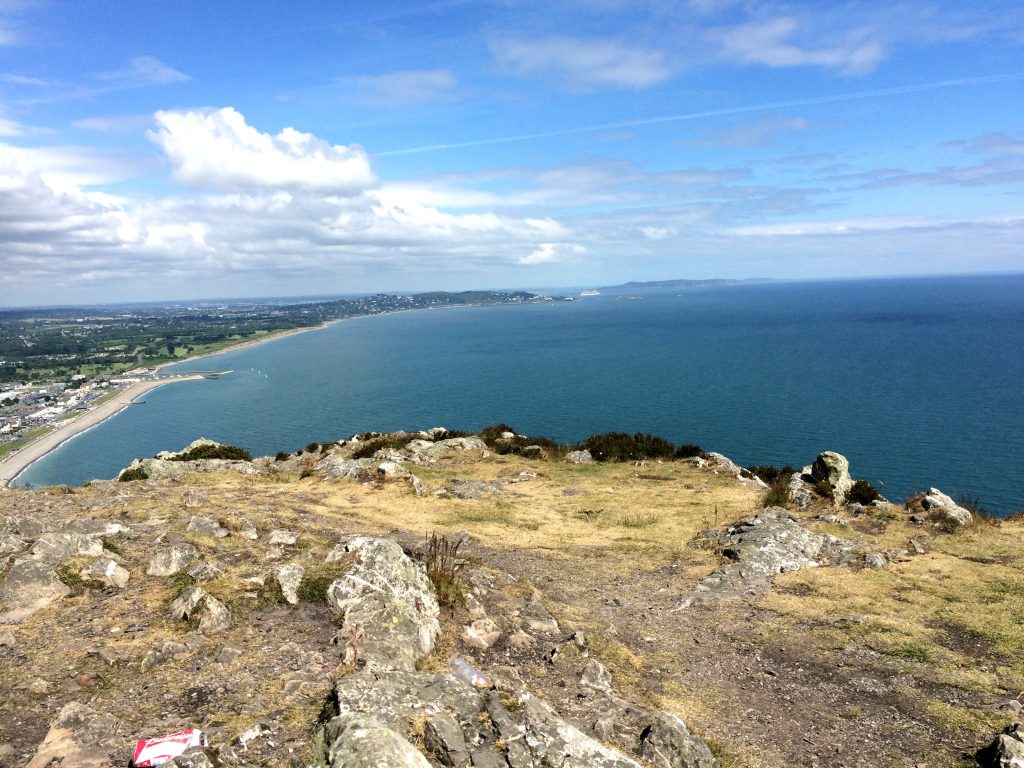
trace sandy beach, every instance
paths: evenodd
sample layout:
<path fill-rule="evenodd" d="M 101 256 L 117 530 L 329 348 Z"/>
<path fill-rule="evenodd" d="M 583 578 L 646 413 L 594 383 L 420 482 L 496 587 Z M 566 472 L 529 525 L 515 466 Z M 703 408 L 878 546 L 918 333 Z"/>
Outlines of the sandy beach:
<path fill-rule="evenodd" d="M 16 477 L 35 461 L 54 450 L 66 441 L 109 418 L 130 404 L 141 395 L 157 387 L 174 382 L 193 380 L 203 378 L 197 375 L 171 379 L 149 380 L 136 383 L 90 411 L 85 412 L 54 430 L 26 445 L 0 462 L 0 487 L 9 487 Z"/>

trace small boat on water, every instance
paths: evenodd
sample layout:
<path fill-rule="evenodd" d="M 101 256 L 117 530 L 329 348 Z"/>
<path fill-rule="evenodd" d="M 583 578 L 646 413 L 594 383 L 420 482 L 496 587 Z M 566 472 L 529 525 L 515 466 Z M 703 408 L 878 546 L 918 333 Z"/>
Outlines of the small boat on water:
<path fill-rule="evenodd" d="M 583 290 L 580 294 L 581 297 L 596 296 L 600 295 L 600 291 L 594 290 Z"/>

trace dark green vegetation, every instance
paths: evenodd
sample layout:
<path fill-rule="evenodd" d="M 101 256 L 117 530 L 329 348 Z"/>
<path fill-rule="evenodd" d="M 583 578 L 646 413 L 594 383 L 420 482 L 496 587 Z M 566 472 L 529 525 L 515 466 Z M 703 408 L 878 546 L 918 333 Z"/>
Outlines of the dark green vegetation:
<path fill-rule="evenodd" d="M 870 483 L 864 480 L 856 480 L 853 485 L 848 498 L 848 502 L 853 503 L 859 503 L 866 506 L 877 500 L 881 500 L 882 496 Z"/>
<path fill-rule="evenodd" d="M 504 455 L 513 454 L 536 458 L 542 456 L 559 457 L 576 450 L 588 450 L 596 461 L 605 462 L 634 461 L 648 459 L 680 459 L 705 456 L 704 452 L 699 446 L 691 444 L 676 445 L 661 437 L 645 433 L 605 433 L 592 435 L 579 444 L 561 443 L 542 437 L 520 435 L 508 424 L 500 423 L 483 428 L 479 435 L 494 452 Z M 513 437 L 502 437 L 511 432 Z"/>
<path fill-rule="evenodd" d="M 148 479 L 149 475 L 142 467 L 135 467 L 123 470 L 118 477 L 119 482 L 128 482 Z"/>
<path fill-rule="evenodd" d="M 249 452 L 242 448 L 235 446 L 209 444 L 197 446 L 170 459 L 174 461 L 187 461 L 216 459 L 250 461 L 253 459 Z"/>
<path fill-rule="evenodd" d="M 194 305 L 111 305 L 100 307 L 70 307 L 0 310 L 0 381 L 41 381 L 68 378 L 75 373 L 91 377 L 122 372 L 140 366 L 153 366 L 178 360 L 193 354 L 214 351 L 243 341 L 257 339 L 272 332 L 316 326 L 332 320 L 411 309 L 478 304 L 523 303 L 546 300 L 534 294 L 525 292 L 466 291 L 453 293 L 433 292 L 405 296 L 385 294 L 363 297 L 299 303 L 198 303 Z"/>

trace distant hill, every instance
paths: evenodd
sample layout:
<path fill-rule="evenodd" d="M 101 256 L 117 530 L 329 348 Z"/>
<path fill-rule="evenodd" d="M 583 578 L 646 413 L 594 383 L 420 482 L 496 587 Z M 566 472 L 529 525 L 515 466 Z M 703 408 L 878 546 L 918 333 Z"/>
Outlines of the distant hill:
<path fill-rule="evenodd" d="M 682 288 L 700 287 L 737 284 L 746 281 L 737 279 L 674 279 L 672 280 L 650 281 L 631 281 L 623 284 L 602 287 L 601 291 L 631 291 L 670 290 Z"/>

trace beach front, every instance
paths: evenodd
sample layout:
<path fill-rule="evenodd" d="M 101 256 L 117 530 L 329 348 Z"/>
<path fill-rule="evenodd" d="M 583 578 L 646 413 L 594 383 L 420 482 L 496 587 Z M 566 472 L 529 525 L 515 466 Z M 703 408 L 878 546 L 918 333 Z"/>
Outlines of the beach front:
<path fill-rule="evenodd" d="M 91 410 L 83 413 L 50 432 L 33 441 L 4 459 L 0 464 L 0 487 L 9 487 L 18 476 L 34 462 L 57 448 L 68 440 L 113 416 L 146 392 L 168 383 L 201 379 L 202 375 L 141 381 L 130 386 Z"/>

